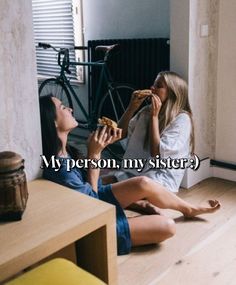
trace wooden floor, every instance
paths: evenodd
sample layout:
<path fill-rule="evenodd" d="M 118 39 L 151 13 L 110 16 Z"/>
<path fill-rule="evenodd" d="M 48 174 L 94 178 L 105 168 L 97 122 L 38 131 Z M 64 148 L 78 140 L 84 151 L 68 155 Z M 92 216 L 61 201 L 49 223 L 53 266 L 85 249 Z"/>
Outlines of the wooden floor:
<path fill-rule="evenodd" d="M 219 200 L 223 206 L 217 213 L 213 214 L 203 215 L 199 218 L 194 220 L 184 220 L 182 216 L 178 212 L 170 211 L 166 211 L 170 217 L 174 217 L 177 225 L 177 232 L 174 237 L 162 243 L 158 246 L 149 246 L 134 249 L 131 254 L 118 257 L 118 263 L 119 285 L 152 285 L 156 284 L 167 285 L 204 285 L 208 284 L 215 285 L 232 285 L 236 284 L 236 199 L 236 183 L 220 179 L 212 178 L 204 181 L 189 190 L 181 190 L 180 196 L 190 202 L 197 204 L 202 203 L 211 198 Z"/>

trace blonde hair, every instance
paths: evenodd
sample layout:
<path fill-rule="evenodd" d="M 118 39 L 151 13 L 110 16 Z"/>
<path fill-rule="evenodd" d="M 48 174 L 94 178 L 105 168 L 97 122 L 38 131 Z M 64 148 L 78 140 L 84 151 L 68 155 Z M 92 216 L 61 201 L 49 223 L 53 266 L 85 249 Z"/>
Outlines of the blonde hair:
<path fill-rule="evenodd" d="M 168 71 L 163 71 L 158 74 L 153 86 L 155 87 L 157 81 L 162 83 L 167 89 L 167 100 L 163 104 L 159 116 L 159 121 L 160 135 L 168 125 L 174 120 L 177 115 L 181 113 L 185 113 L 189 115 L 191 122 L 192 128 L 190 138 L 190 142 L 191 152 L 193 155 L 195 146 L 194 139 L 194 131 L 193 116 L 191 108 L 189 103 L 188 92 L 188 86 L 185 80 L 181 78 L 178 74 Z"/>

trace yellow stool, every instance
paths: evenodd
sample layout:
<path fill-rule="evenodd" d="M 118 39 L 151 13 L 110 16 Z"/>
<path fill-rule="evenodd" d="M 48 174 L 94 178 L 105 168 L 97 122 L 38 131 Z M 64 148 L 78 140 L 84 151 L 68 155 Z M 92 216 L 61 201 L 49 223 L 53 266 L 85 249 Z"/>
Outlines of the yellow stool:
<path fill-rule="evenodd" d="M 105 285 L 105 283 L 96 277 L 75 265 L 75 264 L 65 259 L 60 258 L 56 258 L 37 267 L 7 283 L 4 285 Z"/>

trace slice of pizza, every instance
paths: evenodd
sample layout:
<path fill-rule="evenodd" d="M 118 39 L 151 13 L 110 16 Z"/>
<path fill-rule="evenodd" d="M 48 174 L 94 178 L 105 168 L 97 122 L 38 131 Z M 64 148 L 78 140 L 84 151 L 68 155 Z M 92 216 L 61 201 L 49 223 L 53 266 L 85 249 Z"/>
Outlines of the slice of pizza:
<path fill-rule="evenodd" d="M 103 126 L 108 126 L 113 128 L 113 129 L 117 128 L 117 123 L 114 121 L 104 116 L 101 116 L 103 117 L 98 119 L 98 123 Z"/>
<path fill-rule="evenodd" d="M 152 91 L 149 89 L 145 89 L 141 90 L 138 90 L 134 91 L 135 97 L 136 95 L 138 99 L 145 98 L 143 97 L 148 97 L 152 95 Z"/>

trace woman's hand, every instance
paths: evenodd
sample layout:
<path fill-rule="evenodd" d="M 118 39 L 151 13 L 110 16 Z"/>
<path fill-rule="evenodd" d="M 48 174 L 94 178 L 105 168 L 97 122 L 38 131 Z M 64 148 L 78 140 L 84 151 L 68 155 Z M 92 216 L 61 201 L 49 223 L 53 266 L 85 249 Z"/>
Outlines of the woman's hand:
<path fill-rule="evenodd" d="M 104 126 L 103 128 L 99 128 L 90 135 L 88 139 L 88 157 L 93 157 L 100 158 L 100 155 L 102 151 L 107 145 L 111 144 L 120 139 L 121 139 L 122 130 L 118 128 L 115 129 Z"/>
<path fill-rule="evenodd" d="M 136 91 L 135 90 L 132 94 L 131 99 L 129 104 L 128 109 L 134 112 L 138 110 L 141 105 L 147 97 L 144 97 L 140 98 L 136 95 Z"/>
<path fill-rule="evenodd" d="M 117 141 L 121 139 L 122 137 L 122 129 L 120 128 L 114 128 L 108 127 L 107 130 L 108 138 L 110 138 L 111 139 L 107 145 L 110 144 L 112 144 Z"/>
<path fill-rule="evenodd" d="M 160 99 L 157 95 L 153 95 L 151 99 L 151 110 L 150 115 L 153 117 L 158 117 L 160 110 L 162 106 L 162 103 Z"/>
<path fill-rule="evenodd" d="M 160 139 L 159 122 L 159 118 L 158 118 L 162 103 L 160 99 L 157 95 L 153 95 L 152 97 L 152 101 L 150 111 L 150 122 L 149 126 L 150 140 L 150 154 L 153 158 L 154 157 L 160 153 Z"/>

